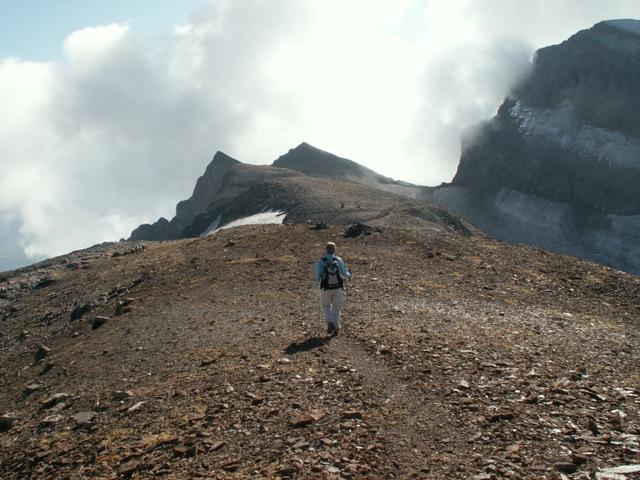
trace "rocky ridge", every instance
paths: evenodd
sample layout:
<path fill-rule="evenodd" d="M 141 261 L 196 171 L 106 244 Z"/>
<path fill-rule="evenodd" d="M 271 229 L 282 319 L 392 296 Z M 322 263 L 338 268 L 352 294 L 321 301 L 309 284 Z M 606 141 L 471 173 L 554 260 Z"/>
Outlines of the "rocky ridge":
<path fill-rule="evenodd" d="M 637 352 L 640 279 L 598 265 L 490 239 L 479 233 L 468 236 L 439 224 L 418 228 L 410 214 L 396 214 L 391 224 L 361 236 L 344 238 L 342 226 L 317 231 L 304 225 L 249 226 L 223 230 L 209 237 L 154 243 L 86 254 L 83 269 L 67 270 L 64 257 L 34 270 L 9 273 L 0 285 L 19 284 L 24 276 L 47 275 L 51 281 L 40 288 L 16 291 L 1 308 L 0 377 L 4 387 L 0 393 L 0 477 L 5 478 L 470 478 L 624 478 L 640 461 L 640 358 Z M 343 330 L 337 338 L 325 337 L 309 278 L 314 258 L 328 239 L 334 239 L 355 276 L 347 291 Z"/>
<path fill-rule="evenodd" d="M 305 142 L 277 159 L 271 166 L 263 165 L 259 166 L 244 164 L 220 152 L 216 153 L 203 176 L 199 178 L 191 198 L 177 204 L 175 217 L 170 221 L 163 218 L 150 225 L 142 225 L 132 232 L 130 240 L 163 240 L 196 237 L 207 231 L 213 224 L 221 226 L 242 217 L 269 210 L 282 210 L 286 212 L 285 222 L 327 221 L 333 223 L 348 223 L 354 221 L 368 221 L 390 207 L 407 203 L 407 198 L 412 199 L 423 207 L 428 207 L 418 200 L 422 187 L 396 181 L 378 174 L 350 160 L 341 158 L 316 148 Z"/>

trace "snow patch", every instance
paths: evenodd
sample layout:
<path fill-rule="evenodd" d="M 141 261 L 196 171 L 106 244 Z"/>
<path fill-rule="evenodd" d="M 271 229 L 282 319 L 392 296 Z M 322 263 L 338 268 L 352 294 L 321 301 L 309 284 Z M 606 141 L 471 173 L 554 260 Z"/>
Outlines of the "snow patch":
<path fill-rule="evenodd" d="M 238 219 L 221 226 L 218 226 L 220 222 L 221 218 L 219 217 L 212 223 L 203 235 L 204 236 L 211 235 L 221 230 L 240 226 L 251 225 L 282 224 L 287 213 L 283 211 L 267 211 L 241 218 Z"/>
<path fill-rule="evenodd" d="M 632 33 L 640 36 L 640 21 L 632 19 L 620 19 L 616 20 L 612 20 L 603 22 L 610 26 Z"/>
<path fill-rule="evenodd" d="M 203 237 L 211 234 L 218 229 L 222 217 L 220 214 L 215 221 L 211 223 L 207 229 L 199 236 Z"/>
<path fill-rule="evenodd" d="M 522 134 L 533 138 L 538 137 L 555 143 L 564 148 L 585 153 L 607 163 L 611 166 L 640 169 L 640 141 L 627 137 L 623 133 L 587 124 L 580 121 L 574 113 L 571 104 L 565 102 L 554 108 L 546 109 L 540 109 L 526 106 L 518 102 L 511 110 L 511 115 L 522 121 L 519 130 Z"/>

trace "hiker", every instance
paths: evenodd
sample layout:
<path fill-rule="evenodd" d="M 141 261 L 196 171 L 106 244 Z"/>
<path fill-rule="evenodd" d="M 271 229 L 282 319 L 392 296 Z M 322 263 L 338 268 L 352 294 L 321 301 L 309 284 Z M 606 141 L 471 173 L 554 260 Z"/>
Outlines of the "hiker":
<path fill-rule="evenodd" d="M 314 277 L 315 281 L 320 287 L 320 300 L 324 313 L 324 318 L 327 325 L 327 334 L 337 335 L 340 327 L 340 315 L 343 302 L 343 284 L 345 279 L 350 280 L 352 275 L 347 269 L 343 260 L 339 257 L 335 255 L 336 249 L 336 245 L 332 242 L 327 242 L 325 249 L 325 254 L 316 262 Z"/>

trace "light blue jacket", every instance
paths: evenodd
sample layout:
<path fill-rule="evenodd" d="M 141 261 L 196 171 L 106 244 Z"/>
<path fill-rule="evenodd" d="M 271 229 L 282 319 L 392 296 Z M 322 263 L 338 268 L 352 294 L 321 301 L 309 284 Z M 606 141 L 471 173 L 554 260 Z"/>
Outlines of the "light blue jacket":
<path fill-rule="evenodd" d="M 314 275 L 314 280 L 316 283 L 320 283 L 322 279 L 323 272 L 325 260 L 333 260 L 334 255 L 326 254 L 317 261 L 316 263 Z M 337 261 L 341 277 L 346 280 L 350 280 L 352 275 L 347 269 L 343 260 L 339 257 L 335 256 L 335 258 Z"/>

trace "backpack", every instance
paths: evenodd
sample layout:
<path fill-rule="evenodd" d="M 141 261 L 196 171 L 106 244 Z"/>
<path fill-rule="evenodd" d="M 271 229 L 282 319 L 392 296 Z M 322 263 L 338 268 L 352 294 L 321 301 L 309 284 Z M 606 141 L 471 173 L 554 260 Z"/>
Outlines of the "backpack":
<path fill-rule="evenodd" d="M 343 288 L 343 280 L 340 274 L 338 261 L 336 256 L 331 259 L 327 259 L 326 256 L 323 260 L 324 264 L 320 286 L 322 290 Z"/>

